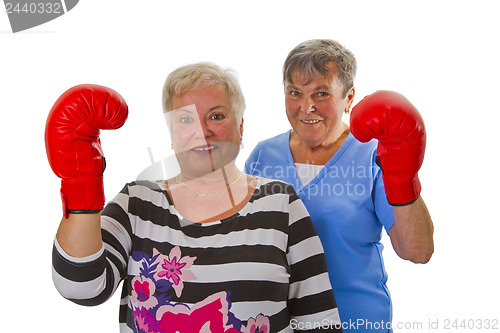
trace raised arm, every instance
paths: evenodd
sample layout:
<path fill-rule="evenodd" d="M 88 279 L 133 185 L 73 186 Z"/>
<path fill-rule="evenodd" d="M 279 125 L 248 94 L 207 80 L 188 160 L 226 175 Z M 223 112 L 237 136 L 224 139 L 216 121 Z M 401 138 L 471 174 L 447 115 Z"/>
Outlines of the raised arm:
<path fill-rule="evenodd" d="M 424 122 L 419 112 L 403 95 L 390 91 L 378 91 L 367 96 L 353 108 L 351 118 L 351 132 L 360 142 L 367 142 L 373 139 L 378 139 L 377 155 L 378 163 L 382 169 L 385 192 L 389 203 L 394 206 L 394 226 L 390 229 L 389 233 L 394 250 L 402 258 L 417 263 L 425 263 L 429 261 L 434 251 L 433 234 L 433 223 L 425 204 L 420 196 L 421 186 L 417 173 L 423 162 L 426 143 L 426 136 Z"/>

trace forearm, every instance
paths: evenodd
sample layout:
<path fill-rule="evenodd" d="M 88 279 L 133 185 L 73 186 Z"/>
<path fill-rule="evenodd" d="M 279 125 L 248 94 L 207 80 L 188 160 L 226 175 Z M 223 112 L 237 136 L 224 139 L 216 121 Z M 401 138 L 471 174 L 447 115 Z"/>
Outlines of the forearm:
<path fill-rule="evenodd" d="M 404 259 L 409 260 L 415 263 L 427 263 L 430 259 L 434 251 L 433 233 L 434 229 L 432 220 L 423 199 L 420 197 L 413 203 L 406 206 L 400 206 L 394 207 L 394 218 L 395 222 L 394 226 L 390 229 L 389 233 L 393 247 L 398 256 Z"/>
<path fill-rule="evenodd" d="M 62 219 L 56 237 L 54 244 L 52 260 L 53 270 L 53 280 L 56 287 L 62 296 L 78 304 L 85 305 L 97 305 L 103 303 L 113 294 L 122 278 L 126 275 L 126 265 L 127 259 L 116 255 L 117 254 L 127 252 L 120 249 L 109 251 L 111 247 L 110 240 L 117 248 L 120 244 L 111 240 L 122 239 L 119 235 L 100 231 L 105 230 L 106 218 L 101 219 L 101 213 L 95 214 L 70 214 L 68 219 Z M 108 229 L 110 229 L 109 221 L 114 219 L 108 219 Z"/>
<path fill-rule="evenodd" d="M 88 306 L 93 306 L 101 304 L 111 297 L 116 289 L 121 278 L 115 273 L 116 271 L 109 262 L 107 251 L 102 248 L 94 254 L 81 258 L 73 257 L 64 251 L 57 240 L 54 243 L 52 258 L 52 277 L 55 287 L 63 297 L 77 304 Z"/>
<path fill-rule="evenodd" d="M 68 219 L 62 218 L 56 235 L 57 241 L 62 249 L 69 255 L 76 258 L 80 258 L 92 255 L 98 252 L 102 247 L 101 225 L 100 221 L 101 213 L 97 213 L 95 214 L 70 214 Z"/>

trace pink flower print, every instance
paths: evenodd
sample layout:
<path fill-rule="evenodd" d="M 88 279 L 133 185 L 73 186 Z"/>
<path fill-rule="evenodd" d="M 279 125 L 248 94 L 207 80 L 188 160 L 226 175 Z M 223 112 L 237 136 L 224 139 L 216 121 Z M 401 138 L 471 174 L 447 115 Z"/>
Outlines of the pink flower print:
<path fill-rule="evenodd" d="M 159 253 L 159 250 L 153 249 L 153 256 L 159 255 L 154 263 L 159 263 L 154 276 L 155 280 L 166 279 L 172 282 L 172 286 L 178 298 L 181 296 L 184 285 L 183 281 L 195 280 L 196 278 L 190 269 L 197 257 L 181 256 L 181 249 L 176 245 L 170 252 L 168 256 Z"/>
<path fill-rule="evenodd" d="M 270 326 L 269 317 L 266 316 L 262 314 L 259 314 L 256 319 L 252 318 L 249 319 L 247 323 L 246 327 L 242 327 L 242 332 L 245 333 L 269 333 L 270 331 Z"/>
<path fill-rule="evenodd" d="M 153 295 L 156 289 L 155 284 L 152 279 L 141 276 L 137 276 L 132 279 L 132 300 L 135 306 L 139 307 L 143 307 L 149 309 L 155 307 L 158 303 L 157 299 Z"/>
<path fill-rule="evenodd" d="M 186 263 L 177 263 L 177 259 L 175 256 L 170 263 L 167 259 L 164 259 L 164 263 L 160 266 L 165 270 L 158 273 L 159 278 L 160 277 L 165 277 L 170 280 L 176 285 L 178 285 L 180 280 L 180 275 L 182 275 L 182 273 L 181 269 L 186 266 Z"/>

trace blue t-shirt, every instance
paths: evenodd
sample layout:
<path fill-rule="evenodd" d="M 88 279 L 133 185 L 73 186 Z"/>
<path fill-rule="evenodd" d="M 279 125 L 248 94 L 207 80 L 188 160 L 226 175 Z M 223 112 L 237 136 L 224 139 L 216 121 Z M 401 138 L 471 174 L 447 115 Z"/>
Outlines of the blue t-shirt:
<path fill-rule="evenodd" d="M 343 325 L 344 332 L 388 332 L 391 326 L 392 312 L 390 295 L 386 285 L 387 277 L 382 256 L 383 245 L 380 243 L 382 227 L 388 232 L 394 223 L 394 208 L 387 203 L 380 167 L 375 163 L 377 142 L 373 140 L 367 143 L 361 143 L 350 134 L 340 148 L 311 182 L 305 185 L 299 180 L 289 146 L 289 131 L 275 137 L 260 142 L 253 151 L 246 162 L 245 171 L 252 175 L 281 180 L 292 184 L 308 210 L 324 247 L 331 281 Z"/>

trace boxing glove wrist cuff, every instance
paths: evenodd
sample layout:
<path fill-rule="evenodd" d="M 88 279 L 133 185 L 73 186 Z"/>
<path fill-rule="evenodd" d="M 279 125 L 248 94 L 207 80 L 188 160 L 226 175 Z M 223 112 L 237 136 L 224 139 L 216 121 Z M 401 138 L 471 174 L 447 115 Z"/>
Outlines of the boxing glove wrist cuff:
<path fill-rule="evenodd" d="M 385 191 L 389 204 L 393 206 L 404 206 L 409 205 L 416 201 L 420 195 L 421 189 L 421 185 L 417 174 L 412 179 L 403 179 L 403 180 L 388 176 L 384 175 L 383 176 Z"/>
<path fill-rule="evenodd" d="M 67 215 L 72 214 L 93 214 L 98 213 L 102 211 L 102 209 L 96 210 L 78 210 L 66 209 L 66 211 Z"/>
<path fill-rule="evenodd" d="M 103 208 L 105 201 L 103 181 L 103 176 L 90 176 L 88 177 L 82 177 L 72 180 L 63 179 L 61 182 L 61 196 L 62 200 L 64 217 L 67 218 L 70 213 L 88 214 L 100 212 Z"/>

